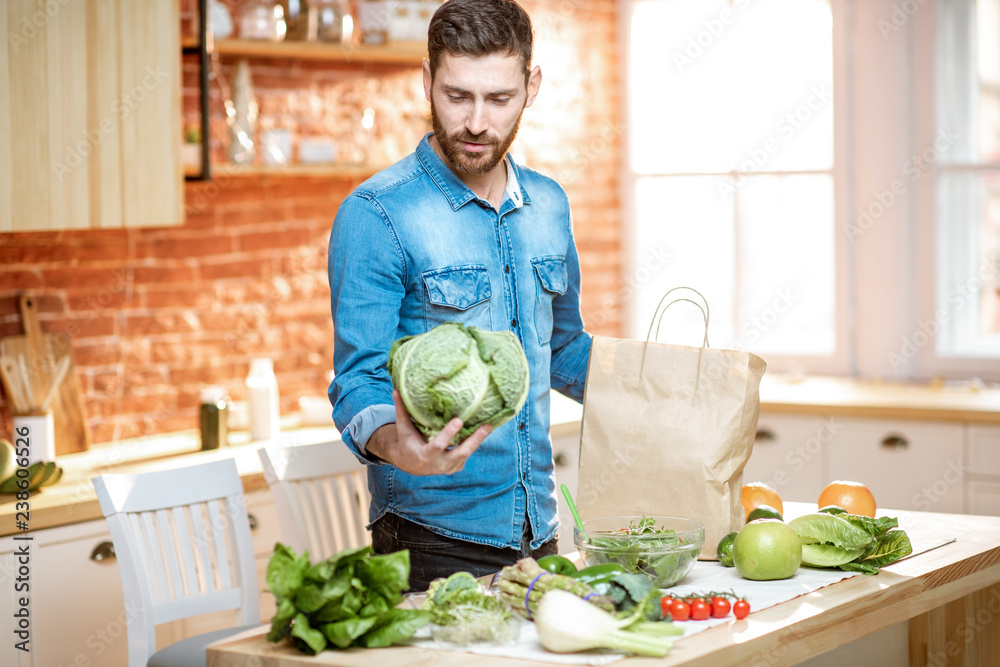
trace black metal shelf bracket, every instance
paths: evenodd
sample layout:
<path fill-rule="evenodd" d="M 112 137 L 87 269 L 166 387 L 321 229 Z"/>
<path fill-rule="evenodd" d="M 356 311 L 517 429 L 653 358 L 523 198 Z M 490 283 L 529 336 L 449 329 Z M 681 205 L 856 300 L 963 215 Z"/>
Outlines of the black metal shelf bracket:
<path fill-rule="evenodd" d="M 185 176 L 185 180 L 198 181 L 206 181 L 211 180 L 211 173 L 209 157 L 210 134 L 209 129 L 209 80 L 210 66 L 208 46 L 208 0 L 199 0 L 198 5 L 199 20 L 198 45 L 192 47 L 186 46 L 181 48 L 184 55 L 198 54 L 199 58 L 199 74 L 201 121 L 201 169 L 199 174 L 195 175 Z"/>

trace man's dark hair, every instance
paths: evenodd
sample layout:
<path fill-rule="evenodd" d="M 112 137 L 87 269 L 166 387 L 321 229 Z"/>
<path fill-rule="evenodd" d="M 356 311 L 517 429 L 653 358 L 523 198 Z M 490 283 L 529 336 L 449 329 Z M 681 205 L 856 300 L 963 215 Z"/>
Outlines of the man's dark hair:
<path fill-rule="evenodd" d="M 515 0 L 448 0 L 433 14 L 428 33 L 428 54 L 432 79 L 444 54 L 479 57 L 498 53 L 519 56 L 524 66 L 526 83 L 529 76 L 533 45 L 531 18 Z"/>

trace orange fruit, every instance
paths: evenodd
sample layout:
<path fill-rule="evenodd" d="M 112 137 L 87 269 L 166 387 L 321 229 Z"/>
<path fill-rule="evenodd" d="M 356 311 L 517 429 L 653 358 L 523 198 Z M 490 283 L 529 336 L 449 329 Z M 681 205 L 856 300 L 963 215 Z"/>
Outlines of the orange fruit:
<path fill-rule="evenodd" d="M 774 509 L 783 515 L 783 507 L 782 500 L 777 491 L 765 483 L 761 482 L 752 482 L 742 486 L 741 497 L 741 502 L 744 509 L 745 519 L 756 508 L 762 505 L 766 505 Z"/>
<path fill-rule="evenodd" d="M 817 502 L 820 507 L 831 505 L 842 507 L 849 513 L 859 515 L 874 517 L 877 508 L 873 493 L 861 482 L 838 480 L 827 485 L 820 494 Z"/>

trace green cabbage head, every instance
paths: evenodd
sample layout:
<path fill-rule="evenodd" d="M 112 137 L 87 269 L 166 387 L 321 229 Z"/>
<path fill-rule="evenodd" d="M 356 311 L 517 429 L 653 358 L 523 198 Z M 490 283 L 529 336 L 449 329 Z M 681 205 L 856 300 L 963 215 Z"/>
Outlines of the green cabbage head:
<path fill-rule="evenodd" d="M 387 365 L 395 387 L 399 390 L 403 403 L 419 430 L 428 438 L 434 437 L 453 417 L 463 420 L 463 427 L 451 442 L 461 442 L 483 424 L 490 424 L 494 429 L 510 420 L 524 405 L 529 389 L 529 368 L 523 348 L 514 333 L 509 331 L 487 331 L 449 321 L 419 335 L 403 337 L 393 343 Z"/>

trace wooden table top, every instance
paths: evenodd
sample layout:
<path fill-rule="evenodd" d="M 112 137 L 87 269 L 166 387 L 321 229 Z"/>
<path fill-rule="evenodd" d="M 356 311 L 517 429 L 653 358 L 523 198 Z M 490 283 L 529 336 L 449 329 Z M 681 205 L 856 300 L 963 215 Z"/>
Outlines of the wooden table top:
<path fill-rule="evenodd" d="M 723 624 L 677 641 L 668 656 L 662 659 L 633 657 L 612 664 L 629 667 L 681 665 L 742 666 L 755 659 L 772 666 L 793 664 L 924 613 L 973 592 L 1000 582 L 1000 517 L 943 514 L 886 510 L 885 514 L 898 517 L 901 527 L 925 540 L 945 542 L 955 537 L 953 542 L 893 564 L 875 576 L 855 576 L 798 598 L 753 613 L 746 619 Z M 208 667 L 308 667 L 333 664 L 342 667 L 395 667 L 399 665 L 423 665 L 437 667 L 550 667 L 553 663 L 481 656 L 468 653 L 409 647 L 324 652 L 314 657 L 306 656 L 287 644 L 270 645 L 264 637 L 268 628 L 264 627 L 208 648 Z M 790 502 L 790 515 L 814 510 L 816 506 Z"/>

